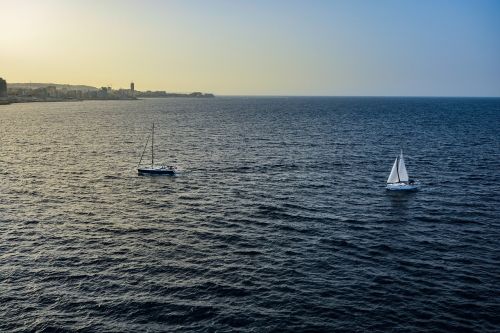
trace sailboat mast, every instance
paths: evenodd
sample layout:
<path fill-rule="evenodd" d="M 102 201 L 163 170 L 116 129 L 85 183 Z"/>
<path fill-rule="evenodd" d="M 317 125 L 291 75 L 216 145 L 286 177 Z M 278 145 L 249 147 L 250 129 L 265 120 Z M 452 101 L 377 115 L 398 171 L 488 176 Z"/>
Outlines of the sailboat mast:
<path fill-rule="evenodd" d="M 148 136 L 143 150 L 138 164 L 138 168 L 140 167 L 144 154 L 147 149 L 147 148 L 149 141 L 149 136 Z"/>
<path fill-rule="evenodd" d="M 154 142 L 153 144 L 154 140 L 154 124 L 153 122 L 152 133 L 151 147 L 152 159 L 152 163 L 151 167 L 153 168 L 154 166 Z"/>
<path fill-rule="evenodd" d="M 396 171 L 397 169 L 398 182 L 402 182 L 400 181 L 399 170 L 399 162 L 400 158 L 398 155 L 396 167 L 397 168 Z"/>

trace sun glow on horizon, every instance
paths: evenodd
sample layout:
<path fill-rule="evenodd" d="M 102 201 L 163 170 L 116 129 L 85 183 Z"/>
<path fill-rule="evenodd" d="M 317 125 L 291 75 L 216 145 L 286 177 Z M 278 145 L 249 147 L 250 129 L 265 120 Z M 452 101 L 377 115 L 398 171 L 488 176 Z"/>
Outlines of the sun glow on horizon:
<path fill-rule="evenodd" d="M 268 1 L 239 2 L 220 0 L 208 3 L 196 0 L 144 1 L 49 0 L 45 1 L 20 1 L 0 0 L 0 76 L 11 82 L 45 82 L 125 87 L 134 79 L 139 90 L 195 91 L 213 92 L 217 94 L 258 95 L 500 95 L 500 50 L 499 39 L 500 23 L 495 14 L 500 8 L 500 4 L 480 0 L 474 3 L 452 3 L 387 1 L 381 4 L 367 1 L 354 3 L 316 0 L 308 2 L 295 0 L 290 2 Z"/>

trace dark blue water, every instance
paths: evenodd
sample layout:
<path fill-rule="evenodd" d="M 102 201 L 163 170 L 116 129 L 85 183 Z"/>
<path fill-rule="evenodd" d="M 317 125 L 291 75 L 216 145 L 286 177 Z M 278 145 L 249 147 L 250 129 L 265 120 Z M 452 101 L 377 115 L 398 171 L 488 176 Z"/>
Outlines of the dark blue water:
<path fill-rule="evenodd" d="M 211 99 L 157 99 L 136 101 L 14 104 L 0 108 L 0 332 L 152 332 L 177 331 L 222 332 L 492 332 L 499 331 L 500 295 L 500 99 L 396 98 L 219 98 Z M 178 177 L 137 177 L 136 165 L 153 120 L 157 126 L 157 159 L 178 165 L 183 171 Z M 416 193 L 388 193 L 384 188 L 393 160 L 403 147 L 408 173 L 422 184 Z"/>

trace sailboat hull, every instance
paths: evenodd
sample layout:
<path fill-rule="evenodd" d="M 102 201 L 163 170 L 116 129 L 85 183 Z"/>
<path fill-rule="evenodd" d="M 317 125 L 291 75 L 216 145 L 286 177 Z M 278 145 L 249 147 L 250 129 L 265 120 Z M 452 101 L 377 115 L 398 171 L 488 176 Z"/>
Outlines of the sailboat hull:
<path fill-rule="evenodd" d="M 389 183 L 391 184 L 387 184 L 386 188 L 387 190 L 396 191 L 413 191 L 417 190 L 417 186 L 413 184 L 403 183 Z"/>
<path fill-rule="evenodd" d="M 141 175 L 167 175 L 174 176 L 176 173 L 176 171 L 172 169 L 162 168 L 138 168 L 138 174 Z"/>

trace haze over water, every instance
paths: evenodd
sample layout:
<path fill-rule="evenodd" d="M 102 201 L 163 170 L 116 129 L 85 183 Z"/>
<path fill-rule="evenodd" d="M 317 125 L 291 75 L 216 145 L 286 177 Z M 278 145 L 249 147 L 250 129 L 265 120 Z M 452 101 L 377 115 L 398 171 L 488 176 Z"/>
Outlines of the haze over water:
<path fill-rule="evenodd" d="M 125 88 L 134 80 L 137 90 L 165 90 L 171 92 L 206 92 L 218 95 L 407 96 L 500 96 L 500 18 L 500 2 L 492 0 L 458 1 L 398 1 L 272 0 L 235 1 L 227 0 L 145 0 L 76 0 L 22 1 L 0 0 L 0 65 L 0 76 L 10 82 L 47 82 Z"/>
<path fill-rule="evenodd" d="M 0 332 L 51 331 L 105 332 L 224 331 L 255 332 L 285 331 L 406 332 L 498 332 L 500 271 L 499 242 L 500 98 L 226 98 L 209 99 L 153 99 L 134 101 L 18 104 L 0 107 Z M 156 155 L 159 160 L 180 166 L 182 172 L 177 177 L 139 177 L 135 168 L 153 121 L 156 125 Z M 420 189 L 417 193 L 391 194 L 383 188 L 393 162 L 402 147 L 410 177 L 420 180 Z"/>

